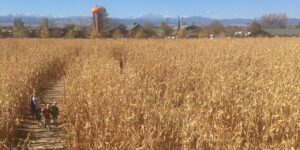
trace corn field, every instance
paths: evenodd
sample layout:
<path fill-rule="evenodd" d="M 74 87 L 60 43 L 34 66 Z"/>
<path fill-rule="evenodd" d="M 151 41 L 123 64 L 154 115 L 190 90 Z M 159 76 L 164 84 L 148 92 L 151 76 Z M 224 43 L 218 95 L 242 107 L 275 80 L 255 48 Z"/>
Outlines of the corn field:
<path fill-rule="evenodd" d="M 22 114 L 21 101 L 32 88 L 38 88 L 44 85 L 53 77 L 64 74 L 66 79 L 64 104 L 67 113 L 65 127 L 69 136 L 72 149 L 171 149 L 269 149 L 300 149 L 300 38 L 259 38 L 259 39 L 177 40 L 4 40 L 0 41 L 0 64 L 1 68 L 0 79 L 0 107 L 0 133 L 0 140 L 7 143 L 13 136 L 18 120 Z"/>
<path fill-rule="evenodd" d="M 15 142 L 16 130 L 24 116 L 29 111 L 28 108 L 30 100 L 30 95 L 35 88 L 37 90 L 47 86 L 48 81 L 59 76 L 63 73 L 63 67 L 67 62 L 76 52 L 76 48 L 67 42 L 44 40 L 23 40 L 11 39 L 9 40 L 0 40 L 0 117 L 0 149 L 10 149 L 10 145 Z"/>

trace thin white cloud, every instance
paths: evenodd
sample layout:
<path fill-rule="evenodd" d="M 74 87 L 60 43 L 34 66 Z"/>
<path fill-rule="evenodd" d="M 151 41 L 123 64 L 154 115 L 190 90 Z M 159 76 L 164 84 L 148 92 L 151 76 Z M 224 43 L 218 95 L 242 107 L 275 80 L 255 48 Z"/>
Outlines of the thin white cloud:
<path fill-rule="evenodd" d="M 208 14 L 212 13 L 214 11 L 210 10 L 206 10 L 205 13 Z"/>

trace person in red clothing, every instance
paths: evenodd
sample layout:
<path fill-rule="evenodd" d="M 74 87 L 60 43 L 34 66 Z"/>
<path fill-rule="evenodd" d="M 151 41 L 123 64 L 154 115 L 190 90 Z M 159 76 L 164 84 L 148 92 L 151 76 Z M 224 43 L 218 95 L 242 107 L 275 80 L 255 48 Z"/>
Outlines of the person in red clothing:
<path fill-rule="evenodd" d="M 47 125 L 50 130 L 51 118 L 51 111 L 50 106 L 51 105 L 47 104 L 45 109 L 43 110 L 43 114 L 45 121 L 45 127 L 46 129 Z"/>

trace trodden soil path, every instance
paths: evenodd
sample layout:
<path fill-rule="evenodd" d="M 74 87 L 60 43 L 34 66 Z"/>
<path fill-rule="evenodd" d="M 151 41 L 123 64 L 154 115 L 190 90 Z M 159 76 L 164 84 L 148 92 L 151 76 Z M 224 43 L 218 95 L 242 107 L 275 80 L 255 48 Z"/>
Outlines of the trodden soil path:
<path fill-rule="evenodd" d="M 37 121 L 31 119 L 31 114 L 30 116 L 29 110 L 24 119 L 21 123 L 21 127 L 19 129 L 19 138 L 25 139 L 27 137 L 23 135 L 29 135 L 28 143 L 30 144 L 30 149 L 33 150 L 61 150 L 70 149 L 66 132 L 63 127 L 64 125 L 64 109 L 62 105 L 62 99 L 64 96 L 64 80 L 63 78 L 54 81 L 49 84 L 48 88 L 47 88 L 42 91 L 39 94 L 41 98 L 42 108 L 44 108 L 46 104 L 51 104 L 55 101 L 60 110 L 60 114 L 58 117 L 58 126 L 54 125 L 51 124 L 51 129 L 45 128 L 43 127 L 45 126 L 40 126 Z"/>

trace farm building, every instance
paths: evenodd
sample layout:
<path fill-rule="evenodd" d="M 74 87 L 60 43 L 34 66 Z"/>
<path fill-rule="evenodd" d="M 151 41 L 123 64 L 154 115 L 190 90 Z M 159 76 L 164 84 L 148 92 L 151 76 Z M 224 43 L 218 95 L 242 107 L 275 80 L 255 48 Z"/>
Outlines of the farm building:
<path fill-rule="evenodd" d="M 274 36 L 300 36 L 300 29 L 262 29 L 259 31 L 259 35 Z"/>
<path fill-rule="evenodd" d="M 134 24 L 128 27 L 127 28 L 127 32 L 128 30 L 129 37 L 135 37 L 136 33 L 143 28 L 142 27 L 142 26 L 136 23 L 134 23 Z"/>
<path fill-rule="evenodd" d="M 199 34 L 200 30 L 201 29 L 197 26 L 193 25 L 188 25 L 190 26 L 182 26 L 181 28 L 185 29 L 187 37 L 190 38 L 197 38 Z"/>
<path fill-rule="evenodd" d="M 180 26 L 180 29 L 184 29 L 186 32 L 186 37 L 189 38 L 198 38 L 199 36 L 199 34 L 201 30 L 201 28 L 197 26 L 193 25 L 189 25 L 185 26 Z M 175 38 L 179 32 L 177 27 L 173 27 L 172 29 L 173 31 L 170 37 L 167 38 Z"/>
<path fill-rule="evenodd" d="M 123 37 L 127 37 L 128 35 L 127 27 L 121 24 L 120 24 L 117 26 L 112 27 L 107 30 L 108 36 L 111 38 L 116 37 L 120 38 Z"/>

